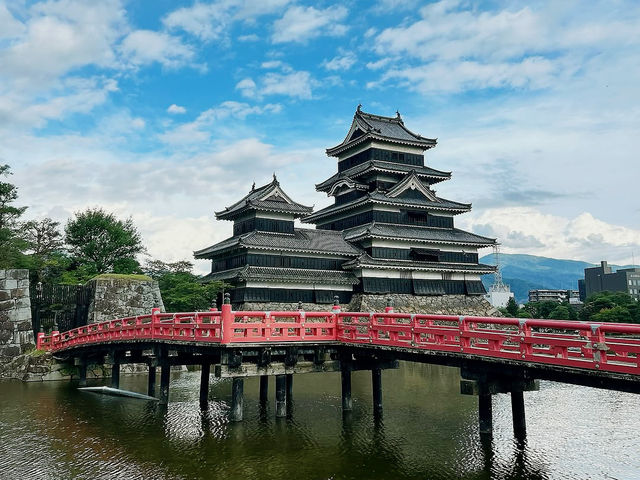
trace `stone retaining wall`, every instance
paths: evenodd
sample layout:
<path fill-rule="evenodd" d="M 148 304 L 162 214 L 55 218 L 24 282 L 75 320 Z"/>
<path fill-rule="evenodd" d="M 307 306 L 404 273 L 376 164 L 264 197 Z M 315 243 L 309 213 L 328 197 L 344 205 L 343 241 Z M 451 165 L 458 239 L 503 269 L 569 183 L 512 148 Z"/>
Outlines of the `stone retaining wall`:
<path fill-rule="evenodd" d="M 0 377 L 5 368 L 14 358 L 34 348 L 35 345 L 31 320 L 31 308 L 29 286 L 29 271 L 22 269 L 17 270 L 0 270 Z"/>
<path fill-rule="evenodd" d="M 89 307 L 89 323 L 94 323 L 131 316 L 150 314 L 153 308 L 160 308 L 164 312 L 164 307 L 157 281 L 129 278 L 102 278 L 98 277 L 90 282 L 94 292 L 94 296 Z"/>
<path fill-rule="evenodd" d="M 405 294 L 372 295 L 368 294 L 355 294 L 348 305 L 341 305 L 342 311 L 367 312 L 383 312 L 387 304 L 387 299 L 390 298 L 395 311 L 402 313 L 417 313 L 486 316 L 501 316 L 498 310 L 493 307 L 481 296 L 450 295 L 436 296 L 418 296 Z M 252 311 L 294 311 L 298 309 L 298 303 L 284 303 L 252 302 L 241 304 L 237 307 L 234 306 L 235 310 Z M 306 311 L 331 311 L 333 304 L 315 304 L 303 303 L 302 308 Z"/>
<path fill-rule="evenodd" d="M 451 295 L 433 296 L 418 296 L 406 294 L 373 295 L 365 294 L 355 294 L 347 307 L 343 310 L 350 311 L 383 312 L 387 304 L 387 300 L 389 297 L 395 312 L 408 313 L 441 314 L 483 316 L 501 316 L 500 312 L 489 304 L 482 296 Z"/>

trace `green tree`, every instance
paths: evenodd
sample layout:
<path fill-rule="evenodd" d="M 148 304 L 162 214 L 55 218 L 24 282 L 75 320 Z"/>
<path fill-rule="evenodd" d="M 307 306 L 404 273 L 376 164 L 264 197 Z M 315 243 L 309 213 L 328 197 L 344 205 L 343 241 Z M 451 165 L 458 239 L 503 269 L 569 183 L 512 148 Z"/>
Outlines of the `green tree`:
<path fill-rule="evenodd" d="M 640 304 L 625 292 L 609 292 L 605 291 L 594 294 L 587 298 L 583 307 L 579 314 L 579 318 L 584 321 L 607 322 L 640 323 Z"/>
<path fill-rule="evenodd" d="M 35 272 L 35 279 L 38 281 L 51 281 L 50 274 L 58 269 L 68 267 L 68 262 L 63 252 L 63 238 L 59 227 L 59 223 L 49 218 L 45 218 L 39 221 L 29 221 L 24 223 L 21 229 L 22 237 L 26 242 L 28 246 L 29 269 Z"/>
<path fill-rule="evenodd" d="M 539 302 L 530 302 L 524 305 L 523 310 L 528 313 L 528 318 L 543 319 L 549 318 L 549 314 L 558 306 L 558 303 L 551 301 L 543 301 Z"/>
<path fill-rule="evenodd" d="M 158 281 L 165 308 L 168 312 L 193 311 L 201 311 L 206 310 L 215 305 L 217 293 L 225 287 L 224 282 L 216 281 L 203 283 L 200 277 L 193 273 L 193 263 L 186 261 L 182 261 L 171 263 L 167 263 L 157 260 L 153 260 L 146 263 L 144 269 L 145 273 Z"/>
<path fill-rule="evenodd" d="M 513 297 L 510 297 L 504 310 L 509 317 L 517 317 L 518 314 L 520 309 L 518 304 Z"/>
<path fill-rule="evenodd" d="M 549 314 L 547 318 L 549 319 L 562 320 L 571 320 L 571 313 L 568 304 L 563 303 L 556 306 Z"/>
<path fill-rule="evenodd" d="M 16 186 L 8 182 L 0 181 L 0 268 L 8 268 L 23 267 L 25 260 L 23 252 L 28 247 L 27 243 L 20 235 L 20 218 L 28 207 L 18 207 L 13 204 L 18 199 L 18 190 Z M 11 174 L 10 165 L 0 165 L 0 177 L 7 177 Z"/>
<path fill-rule="evenodd" d="M 123 220 L 118 219 L 111 213 L 106 212 L 99 208 L 76 212 L 74 219 L 69 220 L 65 227 L 65 240 L 77 269 L 83 271 L 83 277 L 104 273 L 140 273 L 140 267 L 135 256 L 145 251 L 140 234 L 130 218 Z"/>

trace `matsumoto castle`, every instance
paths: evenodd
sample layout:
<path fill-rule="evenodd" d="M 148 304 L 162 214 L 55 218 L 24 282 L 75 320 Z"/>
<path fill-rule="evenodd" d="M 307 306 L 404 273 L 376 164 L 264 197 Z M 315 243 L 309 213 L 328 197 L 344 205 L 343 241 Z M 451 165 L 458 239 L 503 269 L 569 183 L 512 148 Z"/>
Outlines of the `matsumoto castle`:
<path fill-rule="evenodd" d="M 453 295 L 463 302 L 481 301 L 485 290 L 480 279 L 482 274 L 494 273 L 495 267 L 478 263 L 478 248 L 496 245 L 496 240 L 454 228 L 454 216 L 471 210 L 471 204 L 461 203 L 438 197 L 432 189 L 433 185 L 451 178 L 451 172 L 440 171 L 425 165 L 425 151 L 436 146 L 437 141 L 412 132 L 405 125 L 399 113 L 393 118 L 366 113 L 358 107 L 347 135 L 341 143 L 325 151 L 328 155 L 337 158 L 337 173 L 316 185 L 316 190 L 334 197 L 334 204 L 317 211 L 290 198 L 274 176 L 272 183 L 257 188 L 253 186 L 247 195 L 232 205 L 216 213 L 216 219 L 234 221 L 233 236 L 216 244 L 195 252 L 196 259 L 212 259 L 212 270 L 206 279 L 222 280 L 231 285 L 231 300 L 234 305 L 260 307 L 305 304 L 305 308 L 317 303 L 325 310 L 337 295 L 342 305 L 354 300 L 394 297 L 395 302 L 414 301 L 446 304 Z M 316 228 L 296 228 L 293 223 L 297 219 Z"/>

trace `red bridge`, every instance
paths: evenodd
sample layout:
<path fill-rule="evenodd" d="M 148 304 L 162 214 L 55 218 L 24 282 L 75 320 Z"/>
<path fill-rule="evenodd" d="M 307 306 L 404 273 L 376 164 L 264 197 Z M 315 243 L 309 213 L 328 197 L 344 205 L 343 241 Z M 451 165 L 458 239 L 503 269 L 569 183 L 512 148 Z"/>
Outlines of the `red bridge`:
<path fill-rule="evenodd" d="M 523 392 L 537 389 L 537 380 L 542 379 L 640 393 L 640 326 L 628 324 L 600 324 L 569 321 L 395 313 L 390 306 L 382 313 L 342 312 L 337 304 L 331 312 L 305 312 L 301 310 L 285 312 L 232 311 L 230 303 L 225 303 L 220 311 L 184 313 L 159 313 L 118 319 L 89 325 L 65 332 L 38 335 L 38 348 L 55 352 L 56 356 L 77 366 L 81 384 L 85 384 L 87 364 L 112 363 L 112 385 L 118 388 L 120 363 L 146 363 L 149 367 L 149 395 L 156 395 L 156 366 L 161 366 L 160 402 L 167 403 L 169 392 L 169 370 L 172 365 L 202 364 L 200 401 L 206 404 L 209 384 L 210 366 L 214 364 L 217 377 L 233 377 L 231 417 L 241 421 L 243 406 L 243 377 L 260 375 L 260 401 L 266 402 L 269 375 L 276 375 L 276 415 L 285 417 L 293 386 L 293 373 L 342 371 L 342 405 L 345 412 L 351 411 L 351 370 L 372 369 L 374 413 L 382 414 L 381 369 L 397 367 L 398 359 L 461 367 L 461 393 L 479 395 L 480 431 L 491 432 L 491 396 L 496 393 L 511 393 L 515 435 L 525 436 L 525 424 Z"/>

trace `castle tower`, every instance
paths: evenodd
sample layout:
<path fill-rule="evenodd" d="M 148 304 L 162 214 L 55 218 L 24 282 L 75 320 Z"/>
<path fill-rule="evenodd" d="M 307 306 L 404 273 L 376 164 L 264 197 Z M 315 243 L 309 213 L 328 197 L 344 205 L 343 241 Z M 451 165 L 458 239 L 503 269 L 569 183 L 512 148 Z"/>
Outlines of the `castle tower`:
<path fill-rule="evenodd" d="M 431 186 L 451 178 L 451 173 L 436 170 L 425 165 L 425 151 L 436 146 L 436 139 L 425 138 L 407 129 L 399 113 L 394 118 L 365 113 L 358 106 L 348 133 L 342 143 L 326 150 L 327 154 L 338 159 L 338 172 L 330 178 L 317 185 L 316 189 L 334 197 L 334 204 L 302 218 L 302 222 L 315 224 L 318 230 L 342 231 L 345 240 L 359 248 L 362 252 L 358 257 L 343 264 L 343 269 L 353 272 L 360 281 L 355 287 L 355 292 L 367 294 L 380 294 L 391 293 L 421 295 L 481 295 L 486 292 L 480 280 L 482 274 L 494 273 L 495 267 L 478 263 L 478 248 L 494 245 L 496 240 L 454 228 L 454 216 L 471 211 L 471 205 L 438 197 Z"/>

